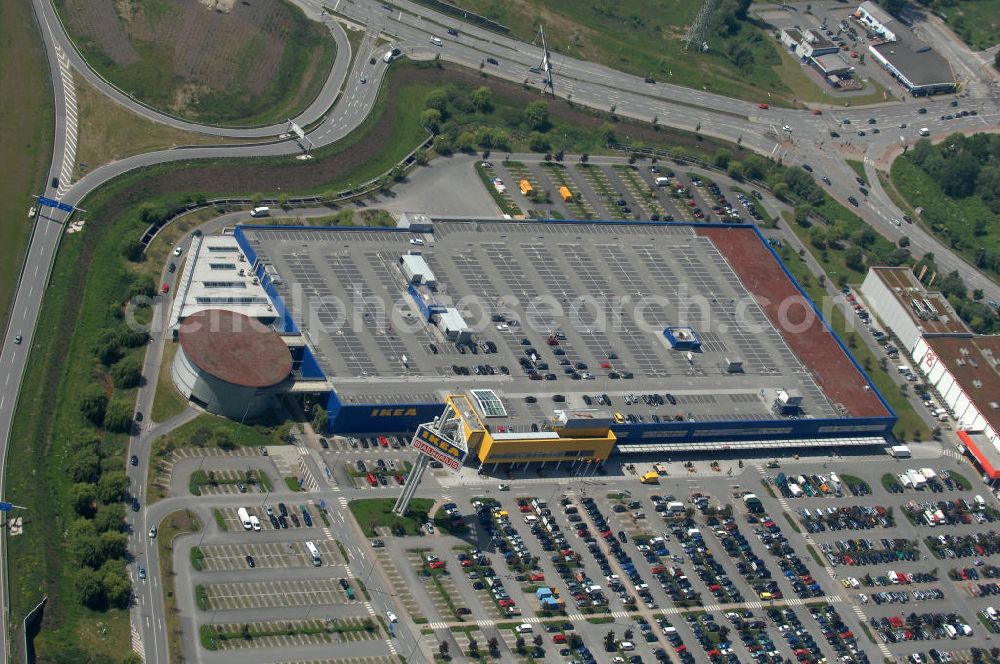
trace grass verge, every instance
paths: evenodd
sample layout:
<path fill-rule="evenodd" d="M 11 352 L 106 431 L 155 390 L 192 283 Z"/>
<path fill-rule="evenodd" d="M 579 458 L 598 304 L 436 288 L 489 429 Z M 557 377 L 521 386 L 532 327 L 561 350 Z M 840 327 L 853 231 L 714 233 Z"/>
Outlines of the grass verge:
<path fill-rule="evenodd" d="M 434 501 L 430 499 L 417 498 L 412 500 L 405 516 L 401 517 L 392 513 L 392 508 L 396 499 L 360 499 L 351 501 L 348 506 L 355 519 L 368 537 L 376 537 L 376 528 L 381 527 L 393 528 L 402 527 L 406 536 L 419 535 L 422 525 L 428 521 L 428 512 Z"/>
<path fill-rule="evenodd" d="M 12 0 L 0 4 L 0 25 L 4 26 L 4 38 L 0 40 L 0 88 L 14 93 L 0 95 L 0 125 L 5 129 L 0 134 L 0 163 L 4 163 L 4 177 L 0 178 L 0 329 L 6 327 L 15 287 L 33 222 L 27 218 L 28 208 L 34 204 L 31 194 L 45 192 L 48 167 L 52 152 L 53 102 L 47 62 L 34 18 L 31 3 L 23 0 Z M 40 219 L 39 224 L 51 223 Z"/>
<path fill-rule="evenodd" d="M 237 139 L 185 131 L 143 118 L 108 98 L 88 83 L 82 80 L 76 83 L 76 92 L 78 116 L 78 139 L 74 179 L 80 178 L 90 170 L 107 163 L 133 155 L 183 146 L 204 145 L 241 144 L 258 142 L 262 139 Z"/>
<path fill-rule="evenodd" d="M 165 618 L 169 652 L 173 654 L 171 662 L 180 657 L 183 634 L 178 618 L 175 581 L 176 577 L 173 554 L 174 539 L 179 535 L 201 531 L 201 525 L 195 514 L 187 510 L 182 510 L 170 514 L 161 521 L 158 532 L 157 544 L 160 563 L 161 578 L 165 607 Z"/>
<path fill-rule="evenodd" d="M 183 413 L 187 406 L 187 402 L 177 390 L 171 377 L 171 368 L 177 349 L 177 343 L 169 342 L 165 344 L 159 373 L 157 377 L 157 383 L 151 415 L 154 422 L 163 422 L 174 416 Z"/>
<path fill-rule="evenodd" d="M 213 515 L 217 525 L 221 531 L 228 531 L 228 526 L 224 517 L 221 510 L 217 509 L 213 509 Z"/>
<path fill-rule="evenodd" d="M 854 159 L 845 158 L 844 160 L 861 179 L 867 184 L 868 180 L 865 168 L 863 161 Z"/>

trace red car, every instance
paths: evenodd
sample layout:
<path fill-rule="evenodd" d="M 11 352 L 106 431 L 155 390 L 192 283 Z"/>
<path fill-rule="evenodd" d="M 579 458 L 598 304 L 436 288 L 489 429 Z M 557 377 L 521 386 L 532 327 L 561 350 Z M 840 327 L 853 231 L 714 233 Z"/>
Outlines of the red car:
<path fill-rule="evenodd" d="M 378 485 L 378 481 L 376 477 L 372 473 L 368 473 L 366 478 L 371 487 L 377 487 Z"/>
<path fill-rule="evenodd" d="M 403 476 L 399 474 L 393 475 L 395 480 L 398 485 L 402 485 L 406 482 Z"/>
<path fill-rule="evenodd" d="M 164 283 L 161 287 L 161 293 L 165 294 L 169 292 L 170 288 L 169 284 Z"/>
<path fill-rule="evenodd" d="M 555 634 L 552 639 L 554 644 L 561 644 L 566 643 L 566 635 L 559 633 L 561 634 Z"/>
<path fill-rule="evenodd" d="M 529 578 L 532 582 L 540 581 L 544 581 L 545 579 L 544 573 L 537 572 L 531 574 Z"/>
<path fill-rule="evenodd" d="M 765 103 L 760 103 L 759 106 L 760 109 L 769 109 L 769 104 Z"/>
<path fill-rule="evenodd" d="M 383 447 L 389 447 L 389 443 L 388 439 L 384 436 L 379 436 L 378 438 L 380 446 Z"/>
<path fill-rule="evenodd" d="M 822 110 L 820 109 L 814 109 L 812 112 L 813 115 L 822 115 Z"/>
<path fill-rule="evenodd" d="M 510 607 L 515 605 L 514 601 L 510 599 L 500 599 L 502 600 L 498 600 L 498 604 L 502 607 Z"/>
<path fill-rule="evenodd" d="M 429 563 L 430 569 L 441 569 L 445 567 L 446 563 L 440 560 Z"/>

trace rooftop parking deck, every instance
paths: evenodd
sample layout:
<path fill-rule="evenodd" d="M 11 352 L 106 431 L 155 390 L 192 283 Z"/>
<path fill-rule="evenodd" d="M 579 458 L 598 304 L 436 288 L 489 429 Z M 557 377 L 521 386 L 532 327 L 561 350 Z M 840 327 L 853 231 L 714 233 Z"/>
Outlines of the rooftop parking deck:
<path fill-rule="evenodd" d="M 792 417 L 829 418 L 843 415 L 833 401 L 846 405 L 851 415 L 876 414 L 881 405 L 872 393 L 863 410 L 844 398 L 828 399 L 810 369 L 794 353 L 794 340 L 777 329 L 716 246 L 714 236 L 700 234 L 688 225 L 575 222 L 435 221 L 433 234 L 374 229 L 310 229 L 242 227 L 243 240 L 269 272 L 277 276 L 276 288 L 344 403 L 440 403 L 447 392 L 492 388 L 501 398 L 507 415 L 488 419 L 494 431 L 500 425 L 522 431 L 551 417 L 554 409 L 594 407 L 649 421 L 675 419 L 717 421 L 788 419 L 773 412 L 779 390 L 801 396 L 801 411 Z M 399 264 L 400 255 L 419 250 L 436 278 L 435 302 L 457 307 L 473 332 L 473 344 L 461 346 L 447 340 L 438 327 L 423 320 Z M 667 326 L 690 326 L 701 342 L 699 350 L 674 350 L 662 333 Z M 750 228 L 740 233 L 745 242 L 762 246 L 760 260 L 774 265 L 766 274 L 792 284 Z M 828 333 L 815 338 L 816 348 L 854 370 L 845 353 Z M 611 404 L 601 404 L 598 395 L 609 395 Z M 861 390 L 862 375 L 855 370 L 857 388 Z M 664 399 L 641 398 L 654 393 Z"/>

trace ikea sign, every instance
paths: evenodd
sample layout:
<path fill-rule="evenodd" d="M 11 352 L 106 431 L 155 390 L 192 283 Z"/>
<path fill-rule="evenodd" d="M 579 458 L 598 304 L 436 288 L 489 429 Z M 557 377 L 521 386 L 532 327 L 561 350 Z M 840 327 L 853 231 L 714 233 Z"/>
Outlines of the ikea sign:
<path fill-rule="evenodd" d="M 448 438 L 432 431 L 425 425 L 420 425 L 411 441 L 411 447 L 417 451 L 436 460 L 455 471 L 462 467 L 467 451 L 458 447 Z"/>
<path fill-rule="evenodd" d="M 417 409 L 413 407 L 397 407 L 395 408 L 374 408 L 371 412 L 371 417 L 389 417 L 412 416 L 417 416 Z"/>

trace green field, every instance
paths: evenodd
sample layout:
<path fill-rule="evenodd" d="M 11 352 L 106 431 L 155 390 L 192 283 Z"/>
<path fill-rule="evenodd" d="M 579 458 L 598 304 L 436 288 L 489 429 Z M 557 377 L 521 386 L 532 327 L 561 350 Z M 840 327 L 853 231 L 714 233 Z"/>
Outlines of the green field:
<path fill-rule="evenodd" d="M 395 526 L 402 526 L 408 536 L 418 535 L 422 526 L 428 521 L 428 512 L 434 501 L 430 499 L 413 499 L 410 504 L 404 517 L 397 516 L 391 512 L 396 499 L 389 498 L 385 499 L 359 499 L 350 502 L 348 506 L 356 521 L 368 537 L 373 537 L 377 535 L 375 528 L 382 527 L 391 528 Z"/>
<path fill-rule="evenodd" d="M 252 3 L 237 1 L 229 12 L 212 11 L 200 2 L 171 3 L 164 0 L 138 0 L 123 4 L 108 0 L 58 0 L 55 4 L 64 25 L 91 66 L 106 79 L 136 99 L 152 107 L 183 118 L 209 124 L 250 126 L 281 122 L 298 114 L 316 98 L 334 62 L 336 46 L 325 25 L 308 19 L 300 9 L 285 1 Z"/>
<path fill-rule="evenodd" d="M 769 91 L 776 96 L 775 102 L 790 103 L 794 95 L 774 68 L 782 63 L 774 40 L 760 25 L 734 17 L 750 3 L 726 0 L 717 4 L 704 35 L 710 50 L 702 54 L 696 46 L 686 52 L 684 37 L 703 3 L 680 0 L 633 0 L 627 4 L 600 0 L 447 0 L 460 7 L 475 12 L 511 28 L 513 35 L 528 42 L 533 41 L 540 25 L 545 25 L 548 48 L 574 57 L 598 63 L 639 76 L 650 76 L 661 81 L 759 102 Z"/>
<path fill-rule="evenodd" d="M 923 208 L 921 219 L 936 235 L 979 267 L 990 273 L 995 278 L 1000 277 L 1000 264 L 994 266 L 980 259 L 985 252 L 1000 256 L 1000 216 L 990 210 L 979 196 L 975 195 L 963 198 L 952 198 L 945 195 L 936 181 L 904 155 L 894 161 L 891 171 L 892 183 L 910 206 Z"/>
<path fill-rule="evenodd" d="M 954 32 L 974 50 L 984 50 L 1000 43 L 1000 0 L 949 0 L 949 2 L 936 2 L 933 6 L 943 12 L 947 17 L 947 24 Z"/>
<path fill-rule="evenodd" d="M 53 104 L 48 68 L 29 0 L 7 0 L 0 5 L 0 63 L 0 89 L 18 92 L 0 95 L 0 161 L 3 165 L 4 175 L 0 180 L 0 329 L 5 328 L 32 223 L 27 217 L 28 208 L 33 204 L 32 194 L 42 194 L 46 186 L 47 171 L 52 152 Z"/>

